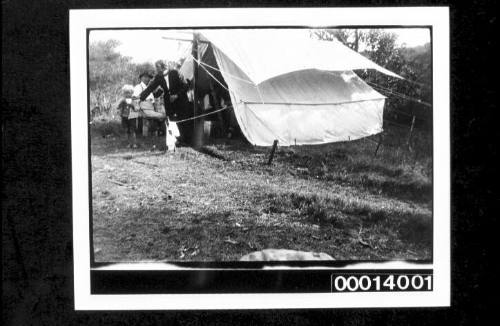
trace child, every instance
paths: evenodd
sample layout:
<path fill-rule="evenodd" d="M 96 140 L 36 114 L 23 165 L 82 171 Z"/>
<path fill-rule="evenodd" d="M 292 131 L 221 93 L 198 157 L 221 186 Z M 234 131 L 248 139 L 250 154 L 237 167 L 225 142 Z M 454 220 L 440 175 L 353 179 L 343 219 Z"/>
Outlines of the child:
<path fill-rule="evenodd" d="M 137 148 L 136 138 L 137 130 L 137 119 L 139 115 L 134 105 L 132 98 L 133 93 L 134 89 L 132 85 L 124 85 L 122 89 L 122 93 L 123 97 L 118 106 L 118 110 L 120 114 L 121 118 L 122 125 L 127 131 L 127 139 L 129 143 L 129 147 L 133 148 Z"/>

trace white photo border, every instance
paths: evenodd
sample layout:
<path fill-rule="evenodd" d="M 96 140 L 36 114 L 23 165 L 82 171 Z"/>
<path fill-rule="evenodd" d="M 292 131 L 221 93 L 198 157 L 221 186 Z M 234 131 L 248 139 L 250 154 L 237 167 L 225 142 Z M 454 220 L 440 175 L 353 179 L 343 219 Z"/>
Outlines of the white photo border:
<path fill-rule="evenodd" d="M 434 307 L 450 305 L 450 97 L 449 7 L 367 7 L 361 8 L 291 8 L 189 9 L 130 9 L 96 10 L 70 10 L 70 60 L 73 215 L 74 273 L 74 297 L 76 310 L 191 310 L 236 309 L 358 308 L 371 307 Z M 91 295 L 90 273 L 91 269 L 89 210 L 89 178 L 87 78 L 87 30 L 97 28 L 190 28 L 197 27 L 300 26 L 314 28 L 343 26 L 418 27 L 432 27 L 433 101 L 433 264 L 413 268 L 433 268 L 433 290 L 429 292 L 390 292 L 342 293 L 192 294 L 116 295 Z M 388 262 L 389 268 L 404 269 L 409 265 Z M 373 263 L 364 268 L 386 268 L 383 263 Z"/>

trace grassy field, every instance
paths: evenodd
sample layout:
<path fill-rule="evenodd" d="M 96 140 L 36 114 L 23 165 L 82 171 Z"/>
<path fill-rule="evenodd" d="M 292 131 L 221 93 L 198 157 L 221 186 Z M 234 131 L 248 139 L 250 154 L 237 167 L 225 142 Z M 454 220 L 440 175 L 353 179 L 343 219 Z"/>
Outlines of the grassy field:
<path fill-rule="evenodd" d="M 313 146 L 278 148 L 272 166 L 265 165 L 270 149 L 254 147 L 241 140 L 220 140 L 207 145 L 198 151 L 188 147 L 179 147 L 175 153 L 164 153 L 162 139 L 141 139 L 139 149 L 129 149 L 117 122 L 95 122 L 91 128 L 92 203 L 95 258 L 97 262 L 153 260 L 182 261 L 233 261 L 252 251 L 273 248 L 324 252 L 339 260 L 432 259 L 432 159 L 424 153 L 430 153 L 429 142 L 420 142 L 414 146 L 415 150 L 411 153 L 403 145 L 406 134 L 390 129 L 377 155 L 373 156 L 376 144 L 366 139 L 344 143 Z M 153 144 L 157 145 L 158 150 L 150 151 Z"/>

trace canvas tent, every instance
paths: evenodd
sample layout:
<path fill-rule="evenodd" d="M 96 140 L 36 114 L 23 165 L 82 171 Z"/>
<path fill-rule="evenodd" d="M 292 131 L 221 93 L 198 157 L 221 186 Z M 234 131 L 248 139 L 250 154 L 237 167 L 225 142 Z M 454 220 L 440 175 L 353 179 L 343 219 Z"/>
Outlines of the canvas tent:
<path fill-rule="evenodd" d="M 193 59 L 199 63 L 198 75 L 196 80 L 197 90 L 207 91 L 207 82 L 211 78 L 229 91 L 235 116 L 242 132 L 251 144 L 268 146 L 278 139 L 280 146 L 314 144 L 353 140 L 382 132 L 383 112 L 385 97 L 370 87 L 352 71 L 358 69 L 375 69 L 385 74 L 400 78 L 399 76 L 381 67 L 337 41 L 322 41 L 311 39 L 308 30 L 286 29 L 231 29 L 229 30 L 199 30 L 200 43 L 198 60 L 190 57 L 183 63 L 180 72 L 187 79 L 193 79 Z"/>

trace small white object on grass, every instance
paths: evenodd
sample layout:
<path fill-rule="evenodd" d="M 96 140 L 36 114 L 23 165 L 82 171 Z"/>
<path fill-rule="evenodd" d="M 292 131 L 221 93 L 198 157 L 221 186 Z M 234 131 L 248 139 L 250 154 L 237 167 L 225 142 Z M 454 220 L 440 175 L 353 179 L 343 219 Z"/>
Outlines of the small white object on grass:
<path fill-rule="evenodd" d="M 180 135 L 180 133 L 176 123 L 168 120 L 165 121 L 166 129 L 166 134 L 165 136 L 167 151 L 175 151 L 177 139 Z"/>

